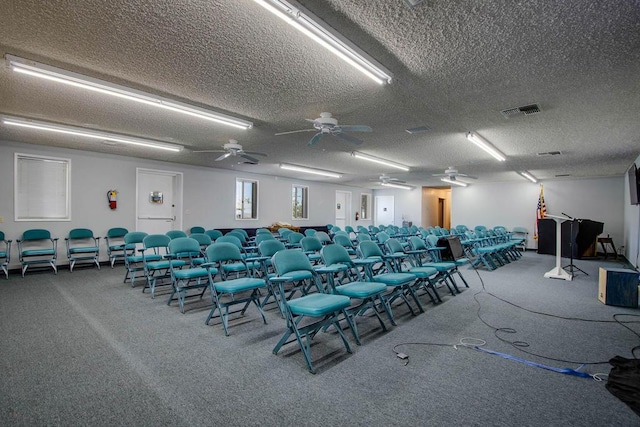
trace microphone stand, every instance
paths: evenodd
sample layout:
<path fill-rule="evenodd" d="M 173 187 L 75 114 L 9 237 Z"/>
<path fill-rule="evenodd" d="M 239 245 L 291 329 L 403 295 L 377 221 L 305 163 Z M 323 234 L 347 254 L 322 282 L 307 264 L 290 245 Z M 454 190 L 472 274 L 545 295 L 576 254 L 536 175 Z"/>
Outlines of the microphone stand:
<path fill-rule="evenodd" d="M 575 271 L 579 271 L 588 276 L 588 273 L 574 265 L 573 260 L 573 242 L 574 238 L 573 233 L 573 229 L 574 221 L 580 221 L 575 218 L 570 216 L 563 212 L 561 213 L 570 220 L 570 234 L 569 238 L 570 260 L 570 264 L 561 268 L 568 271 L 572 279 L 575 275 Z"/>

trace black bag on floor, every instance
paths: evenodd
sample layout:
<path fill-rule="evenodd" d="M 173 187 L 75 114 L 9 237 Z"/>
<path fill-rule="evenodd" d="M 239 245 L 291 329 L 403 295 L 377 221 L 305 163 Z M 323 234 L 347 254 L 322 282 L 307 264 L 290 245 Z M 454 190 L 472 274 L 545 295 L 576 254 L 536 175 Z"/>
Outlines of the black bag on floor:
<path fill-rule="evenodd" d="M 613 366 L 610 372 L 606 386 L 611 393 L 629 406 L 636 414 L 640 416 L 640 359 L 627 359 L 620 356 L 616 356 L 608 362 Z"/>

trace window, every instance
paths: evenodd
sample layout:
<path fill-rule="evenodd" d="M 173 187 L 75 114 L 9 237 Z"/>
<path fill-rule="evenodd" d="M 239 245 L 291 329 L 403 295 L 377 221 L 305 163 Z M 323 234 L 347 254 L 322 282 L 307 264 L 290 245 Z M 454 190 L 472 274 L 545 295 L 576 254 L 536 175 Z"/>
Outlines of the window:
<path fill-rule="evenodd" d="M 362 195 L 361 193 L 360 214 L 360 219 L 363 220 L 370 220 L 371 218 L 371 194 L 363 193 Z"/>
<path fill-rule="evenodd" d="M 15 153 L 14 171 L 15 175 L 14 179 L 15 185 L 14 193 L 15 221 L 70 221 L 70 160 Z"/>
<path fill-rule="evenodd" d="M 292 219 L 308 219 L 308 187 L 304 186 L 296 185 L 292 185 Z"/>
<path fill-rule="evenodd" d="M 257 219 L 258 193 L 257 187 L 259 182 L 252 180 L 236 179 L 236 204 L 235 213 L 236 219 Z"/>

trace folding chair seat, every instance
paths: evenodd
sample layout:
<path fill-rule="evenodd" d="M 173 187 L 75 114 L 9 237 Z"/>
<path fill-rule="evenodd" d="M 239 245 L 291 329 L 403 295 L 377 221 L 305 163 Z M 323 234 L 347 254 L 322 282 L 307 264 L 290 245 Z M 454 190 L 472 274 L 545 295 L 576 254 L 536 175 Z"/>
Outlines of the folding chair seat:
<path fill-rule="evenodd" d="M 22 238 L 17 240 L 19 257 L 22 268 L 22 278 L 30 265 L 45 264 L 51 267 L 56 275 L 57 273 L 57 244 L 58 238 L 52 238 L 50 232 L 45 229 L 31 229 L 23 232 Z"/>
<path fill-rule="evenodd" d="M 320 250 L 324 247 L 321 242 L 317 237 L 311 236 L 305 236 L 300 240 L 300 244 L 303 251 L 307 256 L 313 265 L 317 265 L 321 260 Z"/>
<path fill-rule="evenodd" d="M 181 230 L 170 230 L 166 232 L 166 235 L 171 239 L 182 237 L 187 237 L 187 233 Z"/>
<path fill-rule="evenodd" d="M 13 240 L 6 240 L 4 232 L 0 231 L 0 247 L 0 268 L 5 275 L 5 278 L 8 279 L 8 266 L 10 262 L 11 244 Z"/>
<path fill-rule="evenodd" d="M 194 260 L 203 260 L 201 245 L 196 239 L 189 237 L 173 238 L 168 244 L 169 252 L 174 255 L 179 260 L 185 260 L 186 266 L 182 268 L 177 268 L 175 263 L 169 263 L 171 278 L 172 291 L 167 302 L 168 306 L 173 301 L 177 299 L 181 312 L 184 313 L 185 299 L 198 296 L 201 300 L 209 285 L 209 274 L 211 273 L 213 278 L 218 273 L 213 266 L 208 269 L 200 266 L 196 266 L 196 264 L 203 264 L 203 262 L 194 262 Z M 202 236 L 209 237 L 204 234 L 199 234 Z"/>
<path fill-rule="evenodd" d="M 357 328 L 356 316 L 362 316 L 371 309 L 377 318 L 383 330 L 388 331 L 378 311 L 378 304 L 386 314 L 390 322 L 393 323 L 390 308 L 382 296 L 387 290 L 387 286 L 383 283 L 361 280 L 354 263 L 344 247 L 336 244 L 323 247 L 321 253 L 324 266 L 315 270 L 320 274 L 325 274 L 329 285 L 333 293 L 351 298 L 352 304 L 345 312 L 353 319 L 351 324 L 355 341 L 359 345 L 361 344 Z M 352 305 L 355 300 L 356 304 Z"/>
<path fill-rule="evenodd" d="M 92 230 L 84 228 L 71 229 L 67 238 L 65 238 L 66 249 L 70 272 L 72 272 L 74 267 L 77 262 L 88 261 L 93 265 L 94 263 L 100 270 L 99 257 L 99 241 L 100 237 L 95 237 Z"/>
<path fill-rule="evenodd" d="M 124 240 L 124 236 L 129 232 L 126 228 L 117 227 L 115 228 L 110 228 L 107 233 L 105 239 L 107 250 L 107 254 L 109 258 L 111 268 L 113 268 L 115 264 L 118 260 L 124 261 L 127 254 L 126 247 Z"/>
<path fill-rule="evenodd" d="M 239 312 L 243 315 L 250 304 L 254 304 L 261 314 L 264 324 L 267 324 L 265 315 L 260 302 L 260 290 L 267 287 L 265 279 L 252 277 L 251 271 L 237 246 L 232 243 L 224 242 L 217 242 L 206 248 L 206 255 L 208 262 L 205 266 L 209 273 L 209 284 L 213 306 L 205 322 L 208 326 L 210 320 L 215 316 L 216 310 L 221 319 L 225 335 L 229 335 L 228 327 L 229 315 Z M 214 282 L 214 271 L 224 272 L 224 266 L 230 264 L 243 264 L 245 268 L 245 277 L 229 279 L 223 274 L 221 275 L 223 280 L 218 282 Z M 230 312 L 228 308 L 240 304 L 244 304 L 240 310 Z"/>
<path fill-rule="evenodd" d="M 399 297 L 407 306 L 412 315 L 416 314 L 411 305 L 407 297 L 410 296 L 414 301 L 420 312 L 425 312 L 414 290 L 413 286 L 417 279 L 417 276 L 411 273 L 395 272 L 391 264 L 393 256 L 385 255 L 376 242 L 370 241 L 364 241 L 359 244 L 357 250 L 359 258 L 363 261 L 364 270 L 367 280 L 382 283 L 386 285 L 388 289 L 388 293 L 383 296 L 389 306 Z M 373 267 L 375 263 L 381 263 L 384 265 L 384 270 L 380 269 L 376 273 Z M 392 322 L 395 326 L 395 322 L 391 316 Z"/>
<path fill-rule="evenodd" d="M 311 374 L 316 372 L 311 359 L 311 340 L 315 338 L 318 332 L 327 330 L 327 328 L 333 325 L 340 337 L 347 352 L 351 354 L 351 349 L 344 333 L 339 323 L 339 316 L 343 315 L 353 332 L 351 318 L 345 310 L 351 305 L 350 297 L 326 293 L 321 285 L 318 273 L 314 270 L 306 256 L 301 251 L 293 249 L 286 249 L 276 253 L 272 258 L 272 263 L 275 269 L 277 276 L 270 279 L 273 283 L 277 283 L 279 290 L 279 295 L 284 295 L 284 284 L 293 280 L 293 276 L 306 272 L 315 283 L 318 292 L 293 299 L 281 301 L 286 321 L 286 331 L 272 351 L 276 355 L 284 345 L 290 343 L 289 339 L 293 335 L 302 353 Z"/>
<path fill-rule="evenodd" d="M 152 298 L 155 297 L 156 288 L 160 286 L 171 285 L 171 269 L 183 268 L 187 263 L 184 259 L 180 259 L 170 253 L 169 248 L 169 243 L 172 239 L 167 234 L 151 234 L 143 237 L 143 246 L 141 251 L 145 277 L 146 281 L 142 291 L 143 293 L 149 287 Z"/>
<path fill-rule="evenodd" d="M 210 237 L 212 241 L 214 241 L 223 235 L 223 234 L 220 230 L 212 229 L 210 230 L 206 230 L 205 233 L 206 234 Z"/>
<path fill-rule="evenodd" d="M 392 238 L 387 240 L 385 244 L 388 256 L 392 257 L 391 260 L 395 272 L 404 272 L 414 274 L 417 278 L 416 282 L 412 285 L 416 294 L 419 289 L 423 289 L 430 299 L 434 304 L 442 301 L 435 286 L 438 278 L 438 271 L 435 267 L 423 266 L 412 261 L 411 254 L 405 252 L 403 245 L 396 238 Z M 404 269 L 405 261 L 409 259 L 409 267 Z"/>
<path fill-rule="evenodd" d="M 144 271 L 143 258 L 140 250 L 142 249 L 143 241 L 148 234 L 144 232 L 130 232 L 124 235 L 125 249 L 125 266 L 126 270 L 123 282 L 124 284 L 129 280 L 132 287 L 136 286 L 135 285 L 136 272 L 143 272 L 143 279 L 144 277 Z M 148 260 L 152 260 L 156 261 L 162 259 L 162 255 L 156 255 L 148 254 Z"/>

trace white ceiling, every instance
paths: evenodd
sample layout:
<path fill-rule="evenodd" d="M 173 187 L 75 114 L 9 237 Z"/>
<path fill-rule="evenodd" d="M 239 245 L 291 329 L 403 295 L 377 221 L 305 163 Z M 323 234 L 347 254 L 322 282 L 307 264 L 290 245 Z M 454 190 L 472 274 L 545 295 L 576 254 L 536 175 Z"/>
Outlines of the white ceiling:
<path fill-rule="evenodd" d="M 411 10 L 404 1 L 304 0 L 299 3 L 387 68 L 394 75 L 391 85 L 378 85 L 303 36 L 251 0 L 218 1 L 206 0 L 86 0 L 82 2 L 22 0 L 0 0 L 0 53 L 10 54 L 253 121 L 255 127 L 245 131 L 135 105 L 120 100 L 17 74 L 6 67 L 0 67 L 0 113 L 110 131 L 185 145 L 187 151 L 171 154 L 0 126 L 0 139 L 156 159 L 173 162 L 325 181 L 337 181 L 277 169 L 280 162 L 327 169 L 344 174 L 339 183 L 375 187 L 373 180 L 384 172 L 418 186 L 443 184 L 431 175 L 452 166 L 483 181 L 524 180 L 513 171 L 526 169 L 543 180 L 566 174 L 576 177 L 621 175 L 640 153 L 640 1 L 618 0 L 515 1 L 511 0 L 430 0 Z M 274 136 L 279 132 L 308 128 L 307 118 L 314 119 L 323 111 L 331 112 L 343 124 L 371 125 L 373 133 L 350 134 L 365 141 L 359 148 L 330 135 L 311 147 L 306 144 L 313 132 Z M 192 153 L 191 150 L 216 149 L 233 137 L 246 150 L 269 154 L 259 165 L 238 165 L 236 157 L 216 162 L 217 153 Z M 507 162 L 499 163 L 466 140 L 466 131 L 476 131 L 507 155 Z M 353 149 L 410 166 L 408 174 L 354 159 L 349 155 Z M 538 103 L 543 111 L 535 115 L 504 118 L 500 110 Z M 431 130 L 411 136 L 405 129 L 425 125 Z M 560 149 L 564 155 L 550 158 L 535 153 Z"/>

